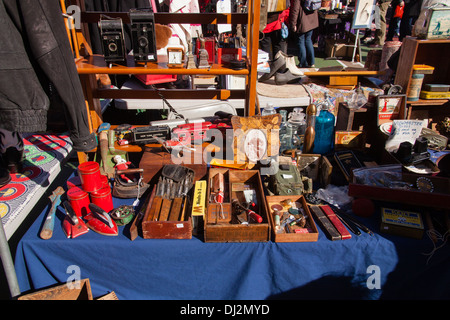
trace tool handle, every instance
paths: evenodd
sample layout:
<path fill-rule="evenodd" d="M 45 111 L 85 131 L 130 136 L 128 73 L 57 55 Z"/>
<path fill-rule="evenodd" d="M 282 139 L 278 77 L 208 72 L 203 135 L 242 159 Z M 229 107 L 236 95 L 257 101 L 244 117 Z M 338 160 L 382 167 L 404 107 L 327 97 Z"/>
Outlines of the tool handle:
<path fill-rule="evenodd" d="M 175 198 L 172 202 L 172 206 L 168 219 L 168 221 L 180 221 L 180 217 L 183 200 L 182 198 Z"/>
<path fill-rule="evenodd" d="M 52 203 L 50 210 L 47 215 L 43 226 L 40 233 L 40 237 L 45 240 L 47 240 L 51 238 L 53 234 L 55 219 L 56 208 L 59 206 L 60 202 L 60 196 L 58 196 Z"/>
<path fill-rule="evenodd" d="M 105 169 L 105 173 L 106 171 L 107 166 L 106 161 L 108 153 L 108 132 L 106 131 L 103 131 L 99 132 L 99 143 L 101 155 L 101 158 L 103 162 L 103 168 Z"/>
<path fill-rule="evenodd" d="M 118 170 L 115 172 L 120 175 L 120 174 L 135 173 L 143 173 L 144 169 L 140 168 L 128 168 L 130 169 Z"/>

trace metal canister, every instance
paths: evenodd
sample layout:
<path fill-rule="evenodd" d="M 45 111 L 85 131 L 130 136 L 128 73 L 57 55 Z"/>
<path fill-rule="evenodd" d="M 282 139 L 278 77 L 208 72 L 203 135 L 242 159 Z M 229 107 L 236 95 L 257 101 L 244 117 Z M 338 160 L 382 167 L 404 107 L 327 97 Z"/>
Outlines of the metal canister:
<path fill-rule="evenodd" d="M 100 168 L 98 163 L 94 161 L 88 161 L 80 164 L 77 169 L 78 171 L 78 176 L 80 177 L 83 190 L 87 192 L 93 192 L 98 190 L 103 187 L 103 180 L 101 179 Z"/>
<path fill-rule="evenodd" d="M 67 190 L 67 197 L 69 201 L 77 216 L 78 217 L 80 218 L 84 216 L 89 212 L 89 208 L 88 207 L 90 202 L 89 195 L 88 193 L 83 190 L 80 187 L 74 186 Z"/>
<path fill-rule="evenodd" d="M 91 201 L 98 206 L 104 210 L 108 213 L 114 209 L 113 201 L 111 193 L 111 189 L 109 186 L 105 186 L 100 189 L 96 191 L 90 193 Z"/>

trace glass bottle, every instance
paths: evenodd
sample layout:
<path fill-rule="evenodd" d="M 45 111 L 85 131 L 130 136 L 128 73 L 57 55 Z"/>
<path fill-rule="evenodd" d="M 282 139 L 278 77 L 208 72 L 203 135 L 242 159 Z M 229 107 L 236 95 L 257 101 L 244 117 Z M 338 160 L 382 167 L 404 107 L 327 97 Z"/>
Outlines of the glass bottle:
<path fill-rule="evenodd" d="M 334 149 L 335 117 L 329 110 L 330 108 L 330 104 L 328 100 L 328 96 L 326 93 L 324 101 L 320 106 L 320 110 L 319 114 L 316 118 L 315 129 L 315 138 L 314 142 L 313 153 L 318 154 L 324 155 L 330 153 Z"/>
<path fill-rule="evenodd" d="M 267 103 L 266 108 L 265 107 L 261 113 L 262 117 L 263 116 L 269 115 L 276 114 L 276 111 L 272 103 Z"/>
<path fill-rule="evenodd" d="M 280 154 L 287 150 L 300 149 L 302 144 L 302 137 L 304 134 L 306 126 L 305 115 L 302 111 L 302 108 L 294 108 L 293 112 L 289 113 L 288 120 L 286 123 L 286 131 L 280 138 Z"/>
<path fill-rule="evenodd" d="M 286 133 L 287 117 L 287 110 L 281 109 L 283 110 L 279 110 L 279 113 L 281 116 L 282 117 L 279 131 L 279 135 L 280 139 Z"/>

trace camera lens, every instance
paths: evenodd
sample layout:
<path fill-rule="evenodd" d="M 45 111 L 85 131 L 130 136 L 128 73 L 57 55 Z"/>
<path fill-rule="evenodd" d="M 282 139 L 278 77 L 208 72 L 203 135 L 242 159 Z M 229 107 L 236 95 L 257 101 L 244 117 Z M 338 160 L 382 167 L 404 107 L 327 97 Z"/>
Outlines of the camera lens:
<path fill-rule="evenodd" d="M 143 48 L 147 46 L 148 46 L 148 39 L 144 37 L 139 37 L 138 41 L 139 47 Z"/>
<path fill-rule="evenodd" d="M 110 44 L 109 42 L 108 48 L 110 52 L 116 52 L 118 48 L 116 43 L 115 42 L 111 42 Z"/>

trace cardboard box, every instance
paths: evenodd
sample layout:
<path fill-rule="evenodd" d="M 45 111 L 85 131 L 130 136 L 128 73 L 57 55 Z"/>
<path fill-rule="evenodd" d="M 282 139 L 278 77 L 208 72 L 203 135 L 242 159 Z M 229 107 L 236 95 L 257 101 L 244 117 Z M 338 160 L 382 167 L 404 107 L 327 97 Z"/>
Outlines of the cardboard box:
<path fill-rule="evenodd" d="M 313 242 L 318 240 L 318 230 L 307 204 L 303 196 L 301 195 L 294 195 L 292 196 L 266 196 L 267 210 L 271 227 L 274 242 Z M 300 203 L 306 218 L 307 223 L 304 228 L 298 228 L 299 232 L 295 232 L 287 233 L 283 230 L 278 231 L 275 224 L 275 218 L 274 211 L 271 207 L 273 205 L 280 204 L 284 200 L 290 200 L 294 202 Z M 295 230 L 295 228 L 291 228 L 291 230 Z"/>
<path fill-rule="evenodd" d="M 423 237 L 424 230 L 424 226 L 421 214 L 417 212 L 408 211 L 383 207 L 381 210 L 381 222 L 380 231 L 385 233 L 409 237 L 420 239 Z"/>
<path fill-rule="evenodd" d="M 268 219 L 267 210 L 260 174 L 258 170 L 231 170 L 224 168 L 210 168 L 208 175 L 207 202 L 207 213 L 205 218 L 204 233 L 204 238 L 205 242 L 261 242 L 268 241 L 270 236 L 270 227 Z M 256 223 L 249 221 L 248 224 L 239 224 L 236 217 L 233 212 L 232 199 L 238 199 L 241 204 L 246 201 L 245 190 L 252 190 L 253 201 L 256 203 L 256 207 L 251 209 L 262 217 L 262 223 Z M 215 194 L 211 192 L 211 186 L 214 178 L 218 173 L 223 174 L 225 187 L 223 204 L 215 202 Z"/>

